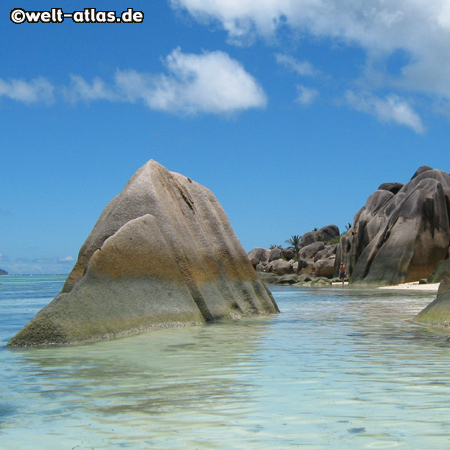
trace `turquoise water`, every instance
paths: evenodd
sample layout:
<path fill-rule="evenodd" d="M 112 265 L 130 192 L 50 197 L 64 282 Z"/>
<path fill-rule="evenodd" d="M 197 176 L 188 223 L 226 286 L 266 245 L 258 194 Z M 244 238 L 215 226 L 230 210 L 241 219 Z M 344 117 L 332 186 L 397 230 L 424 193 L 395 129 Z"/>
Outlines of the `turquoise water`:
<path fill-rule="evenodd" d="M 434 298 L 432 294 L 407 292 L 341 289 L 303 290 L 285 287 L 272 289 L 282 313 L 276 316 L 211 325 L 159 330 L 137 336 L 76 347 L 10 350 L 5 347 L 8 340 L 60 291 L 65 276 L 0 277 L 0 449 L 291 449 L 450 449 L 450 343 L 445 335 L 434 334 L 409 320 Z"/>

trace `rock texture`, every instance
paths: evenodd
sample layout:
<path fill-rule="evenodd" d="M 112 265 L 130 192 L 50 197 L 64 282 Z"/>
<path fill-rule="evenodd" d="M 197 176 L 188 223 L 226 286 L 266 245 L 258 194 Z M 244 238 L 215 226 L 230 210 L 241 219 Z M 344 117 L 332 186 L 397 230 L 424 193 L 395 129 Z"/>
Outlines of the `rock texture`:
<path fill-rule="evenodd" d="M 340 247 L 337 255 L 335 269 L 341 260 L 345 262 L 353 283 L 367 283 L 392 285 L 427 278 L 433 271 L 439 261 L 447 258 L 450 244 L 450 176 L 442 171 L 423 166 L 415 173 L 410 182 L 403 186 L 398 183 L 385 183 L 370 196 L 365 205 L 355 216 L 353 225 L 347 233 L 341 237 Z"/>
<path fill-rule="evenodd" d="M 447 265 L 441 274 L 442 278 L 437 295 L 437 298 L 415 317 L 414 321 L 437 327 L 441 327 L 450 328 L 450 269 Z M 442 264 L 441 269 L 444 267 Z"/>
<path fill-rule="evenodd" d="M 266 273 L 273 273 L 280 276 L 293 273 L 300 274 L 311 274 L 314 268 L 317 277 L 324 277 L 331 278 L 334 273 L 335 261 L 338 244 L 328 244 L 340 235 L 339 228 L 335 225 L 328 225 L 316 231 L 311 231 L 303 235 L 301 239 L 301 246 L 298 257 L 298 261 L 294 260 L 295 254 L 293 248 L 289 248 L 283 249 L 277 248 L 269 250 L 261 248 L 255 248 L 248 253 L 248 258 L 256 271 Z"/>
<path fill-rule="evenodd" d="M 450 273 L 450 259 L 445 259 L 447 260 L 440 261 L 437 265 L 435 269 L 430 275 L 427 280 L 427 283 L 441 283 L 448 273 Z"/>
<path fill-rule="evenodd" d="M 79 252 L 79 257 L 60 294 L 11 340 L 8 345 L 18 346 L 77 343 L 138 332 L 149 328 L 190 323 L 214 322 L 215 320 L 279 312 L 276 303 L 257 275 L 232 229 L 223 209 L 210 191 L 182 175 L 170 172 L 153 160 L 136 172 L 121 193 L 108 204 Z"/>
<path fill-rule="evenodd" d="M 335 225 L 328 225 L 318 230 L 308 232 L 302 235 L 301 240 L 303 245 L 309 245 L 315 242 L 320 241 L 326 243 L 332 240 L 340 235 L 339 228 Z"/>

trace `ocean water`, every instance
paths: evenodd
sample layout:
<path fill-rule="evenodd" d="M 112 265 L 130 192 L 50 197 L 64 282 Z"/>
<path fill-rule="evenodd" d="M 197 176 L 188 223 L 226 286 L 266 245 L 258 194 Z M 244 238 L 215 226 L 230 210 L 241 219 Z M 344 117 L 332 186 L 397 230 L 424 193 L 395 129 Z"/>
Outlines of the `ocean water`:
<path fill-rule="evenodd" d="M 450 449 L 450 343 L 447 335 L 433 332 L 409 320 L 435 297 L 430 293 L 366 290 L 343 288 L 312 290 L 283 287 L 271 289 L 281 310 L 280 315 L 211 325 L 159 330 L 137 336 L 73 347 L 10 350 L 5 346 L 8 340 L 59 292 L 66 277 L 61 276 L 0 276 L 0 448 L 5 449 L 309 449 Z"/>

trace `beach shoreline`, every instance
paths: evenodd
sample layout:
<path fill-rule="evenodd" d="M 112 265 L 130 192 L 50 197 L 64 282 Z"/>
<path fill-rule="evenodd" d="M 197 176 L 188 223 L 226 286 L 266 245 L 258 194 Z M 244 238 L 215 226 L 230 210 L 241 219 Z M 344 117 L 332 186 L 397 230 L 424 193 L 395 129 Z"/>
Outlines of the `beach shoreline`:
<path fill-rule="evenodd" d="M 382 286 L 376 286 L 376 289 L 393 290 L 411 290 L 422 291 L 433 292 L 437 293 L 440 283 L 435 283 L 421 284 L 417 281 L 413 282 L 403 283 L 398 285 Z M 340 282 L 333 282 L 331 286 L 340 286 L 343 284 Z M 349 282 L 345 282 L 343 286 L 347 286 Z M 357 286 L 360 287 L 362 286 Z"/>
<path fill-rule="evenodd" d="M 379 289 L 402 290 L 415 290 L 422 291 L 437 292 L 439 287 L 440 283 L 419 284 L 418 280 L 415 282 L 403 283 L 398 285 L 390 286 L 381 286 L 377 288 Z"/>

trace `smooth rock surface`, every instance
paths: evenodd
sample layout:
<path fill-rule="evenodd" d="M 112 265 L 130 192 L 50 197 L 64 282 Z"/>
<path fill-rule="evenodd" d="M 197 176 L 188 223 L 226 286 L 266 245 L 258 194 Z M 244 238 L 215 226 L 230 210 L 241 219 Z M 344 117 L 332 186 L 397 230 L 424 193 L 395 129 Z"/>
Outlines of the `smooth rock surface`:
<path fill-rule="evenodd" d="M 292 265 L 288 262 L 281 259 L 272 262 L 273 272 L 278 275 L 283 275 L 290 274 L 294 272 L 293 265 Z"/>
<path fill-rule="evenodd" d="M 415 317 L 415 321 L 427 324 L 432 326 L 450 328 L 450 271 L 449 260 L 445 260 L 440 262 L 430 278 L 434 276 L 440 278 L 441 280 L 437 294 L 437 298 Z"/>
<path fill-rule="evenodd" d="M 176 326 L 182 324 L 212 322 L 216 320 L 279 312 L 277 306 L 271 295 L 257 275 L 234 233 L 226 215 L 215 197 L 208 189 L 179 174 L 170 172 L 154 161 L 149 161 L 131 179 L 120 194 L 108 204 L 80 250 L 78 260 L 59 295 L 36 315 L 7 345 L 14 346 L 78 343 L 135 333 L 154 327 Z"/>
<path fill-rule="evenodd" d="M 450 176 L 442 171 L 423 166 L 417 170 L 412 179 L 395 194 L 396 189 L 379 189 L 371 195 L 362 209 L 356 214 L 353 225 L 347 234 L 342 236 L 335 267 L 343 260 L 351 276 L 351 282 L 368 284 L 391 285 L 427 278 L 431 274 L 438 262 L 446 258 L 449 252 L 450 240 Z"/>
<path fill-rule="evenodd" d="M 260 263 L 262 263 L 267 264 L 270 254 L 270 250 L 268 250 L 261 248 L 258 247 L 253 249 L 248 253 L 248 258 L 253 266 L 255 266 Z"/>
<path fill-rule="evenodd" d="M 450 259 L 445 259 L 447 260 L 440 261 L 437 265 L 435 269 L 430 275 L 427 280 L 428 283 L 439 283 L 443 280 L 447 273 L 450 273 Z"/>

